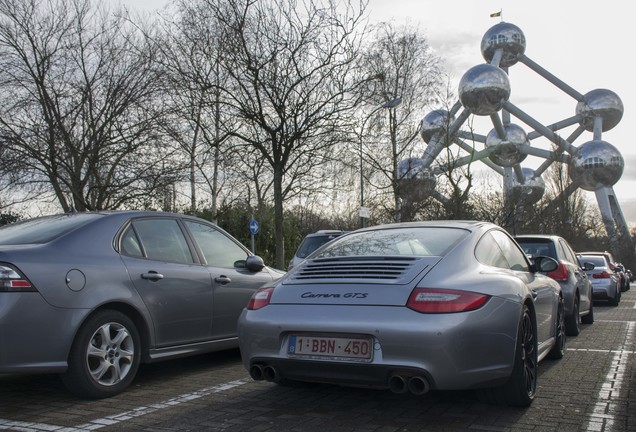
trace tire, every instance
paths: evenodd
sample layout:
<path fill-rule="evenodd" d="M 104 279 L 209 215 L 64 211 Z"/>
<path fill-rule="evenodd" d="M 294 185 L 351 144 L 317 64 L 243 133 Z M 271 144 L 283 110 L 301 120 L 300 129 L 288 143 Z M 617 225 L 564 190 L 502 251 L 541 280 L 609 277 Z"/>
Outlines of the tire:
<path fill-rule="evenodd" d="M 82 325 L 75 338 L 68 359 L 68 369 L 62 376 L 63 383 L 71 392 L 82 397 L 98 399 L 117 395 L 129 386 L 135 377 L 139 366 L 141 354 L 141 345 L 139 333 L 133 321 L 127 316 L 119 311 L 105 310 L 97 313 L 91 317 Z"/>
<path fill-rule="evenodd" d="M 618 306 L 619 303 L 621 298 L 621 291 L 619 287 L 617 285 L 615 292 L 615 294 L 613 298 L 610 298 L 609 303 L 612 306 Z"/>
<path fill-rule="evenodd" d="M 569 316 L 566 317 L 565 326 L 567 336 L 578 336 L 580 332 L 580 327 L 579 304 L 580 301 L 578 297 L 575 297 L 573 305 L 572 312 Z"/>
<path fill-rule="evenodd" d="M 559 298 L 557 313 L 555 333 L 555 344 L 548 354 L 548 357 L 555 360 L 563 358 L 565 351 L 566 341 L 564 308 L 563 299 Z"/>
<path fill-rule="evenodd" d="M 518 327 L 516 346 L 512 373 L 507 382 L 503 386 L 494 388 L 481 390 L 479 394 L 481 400 L 488 403 L 522 407 L 528 407 L 534 399 L 536 394 L 538 365 L 536 327 L 533 317 L 526 305 L 524 304 Z"/>
<path fill-rule="evenodd" d="M 593 303 L 591 300 L 590 304 L 590 308 L 588 314 L 581 317 L 581 322 L 584 324 L 593 324 L 594 322 L 594 310 Z"/>

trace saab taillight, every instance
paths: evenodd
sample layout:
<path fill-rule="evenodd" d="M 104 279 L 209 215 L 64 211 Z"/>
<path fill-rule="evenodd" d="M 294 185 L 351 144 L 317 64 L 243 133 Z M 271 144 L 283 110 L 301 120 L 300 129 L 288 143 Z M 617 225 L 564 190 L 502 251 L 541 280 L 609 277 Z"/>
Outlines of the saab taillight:
<path fill-rule="evenodd" d="M 247 308 L 249 310 L 257 310 L 266 306 L 270 303 L 271 295 L 274 288 L 264 288 L 258 290 L 253 294 L 248 303 Z"/>
<path fill-rule="evenodd" d="M 14 268 L 4 264 L 0 264 L 0 292 L 35 292 L 36 290 L 27 278 L 22 275 Z"/>
<path fill-rule="evenodd" d="M 595 273 L 591 276 L 595 279 L 603 279 L 610 278 L 610 274 L 606 271 L 604 271 L 599 273 Z"/>
<path fill-rule="evenodd" d="M 490 296 L 478 293 L 465 291 L 445 289 L 415 288 L 412 292 L 407 303 L 407 307 L 418 312 L 435 314 L 436 313 L 451 313 L 472 311 L 480 308 L 489 300 Z"/>
<path fill-rule="evenodd" d="M 547 273 L 547 277 L 548 276 L 558 281 L 563 281 L 568 280 L 569 276 L 568 270 L 566 265 L 562 263 L 559 263 L 558 267 L 554 271 Z"/>

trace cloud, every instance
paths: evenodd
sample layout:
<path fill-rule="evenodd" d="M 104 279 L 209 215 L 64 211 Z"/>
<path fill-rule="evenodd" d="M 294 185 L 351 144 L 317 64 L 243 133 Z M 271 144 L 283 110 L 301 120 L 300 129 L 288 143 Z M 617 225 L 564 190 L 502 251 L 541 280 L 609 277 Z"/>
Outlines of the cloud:
<path fill-rule="evenodd" d="M 628 200 L 626 201 L 621 201 L 620 206 L 621 206 L 621 210 L 626 221 L 627 221 L 628 225 L 632 225 L 636 224 L 636 200 Z"/>
<path fill-rule="evenodd" d="M 627 155 L 623 155 L 625 164 L 625 168 L 622 175 L 621 180 L 625 180 L 627 181 L 632 180 L 636 180 L 636 169 L 634 169 L 636 166 L 636 155 L 632 154 Z M 626 168 L 631 167 L 631 170 Z M 636 203 L 636 199 L 634 202 Z"/>

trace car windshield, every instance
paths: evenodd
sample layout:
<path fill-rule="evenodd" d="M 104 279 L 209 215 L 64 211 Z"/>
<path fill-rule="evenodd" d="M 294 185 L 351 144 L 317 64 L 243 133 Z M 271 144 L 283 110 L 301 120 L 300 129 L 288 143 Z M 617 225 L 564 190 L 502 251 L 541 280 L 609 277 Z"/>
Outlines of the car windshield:
<path fill-rule="evenodd" d="M 50 241 L 102 215 L 95 213 L 79 213 L 77 214 L 66 214 L 32 219 L 7 225 L 0 227 L 0 245 L 11 245 L 34 244 L 45 243 Z"/>
<path fill-rule="evenodd" d="M 607 266 L 606 262 L 604 258 L 600 256 L 581 256 L 580 259 L 581 262 L 588 262 L 594 265 L 596 269 L 597 268 L 600 267 L 605 267 Z"/>
<path fill-rule="evenodd" d="M 334 238 L 339 236 L 335 234 L 331 234 L 329 235 L 322 235 L 316 236 L 306 237 L 300 246 L 296 255 L 300 258 L 306 258 L 310 254 L 323 245 Z"/>
<path fill-rule="evenodd" d="M 551 257 L 557 259 L 555 248 L 553 243 L 549 240 L 542 240 L 528 239 L 516 238 L 516 240 L 524 251 L 526 255 L 532 258 L 539 256 L 546 256 Z"/>
<path fill-rule="evenodd" d="M 443 256 L 453 246 L 470 232 L 462 229 L 439 227 L 409 227 L 403 228 L 383 229 L 354 233 L 335 240 L 316 256 L 313 258 L 322 258 L 352 256 Z"/>

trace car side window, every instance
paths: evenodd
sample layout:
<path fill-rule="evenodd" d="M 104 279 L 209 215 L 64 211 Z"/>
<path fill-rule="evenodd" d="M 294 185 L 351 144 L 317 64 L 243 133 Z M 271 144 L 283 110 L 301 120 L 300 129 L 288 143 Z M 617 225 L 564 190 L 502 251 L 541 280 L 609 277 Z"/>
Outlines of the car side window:
<path fill-rule="evenodd" d="M 486 265 L 502 268 L 509 268 L 508 262 L 507 262 L 501 249 L 490 232 L 484 235 L 479 241 L 475 250 L 475 256 L 478 261 Z"/>
<path fill-rule="evenodd" d="M 153 218 L 135 220 L 132 224 L 144 248 L 148 259 L 189 264 L 195 263 L 191 253 L 184 235 L 178 223 L 175 219 L 161 218 L 154 219 Z"/>
<path fill-rule="evenodd" d="M 492 230 L 491 233 L 494 239 L 499 246 L 511 270 L 520 271 L 529 271 L 527 261 L 523 252 L 509 236 L 503 232 L 498 230 Z"/>
<path fill-rule="evenodd" d="M 123 255 L 135 257 L 140 258 L 144 257 L 139 241 L 131 224 L 126 230 L 122 236 L 120 242 L 120 250 Z"/>
<path fill-rule="evenodd" d="M 184 221 L 199 247 L 208 265 L 218 267 L 233 268 L 236 261 L 244 261 L 248 256 L 247 252 L 224 234 L 210 225 L 200 223 L 191 221 Z"/>
<path fill-rule="evenodd" d="M 576 255 L 573 251 L 569 245 L 569 244 L 562 240 L 559 241 L 559 242 L 563 250 L 565 259 L 570 262 L 576 265 L 578 265 L 578 260 L 576 259 Z"/>

